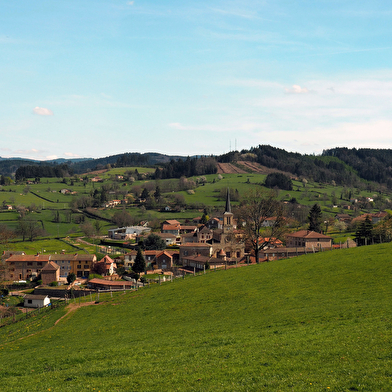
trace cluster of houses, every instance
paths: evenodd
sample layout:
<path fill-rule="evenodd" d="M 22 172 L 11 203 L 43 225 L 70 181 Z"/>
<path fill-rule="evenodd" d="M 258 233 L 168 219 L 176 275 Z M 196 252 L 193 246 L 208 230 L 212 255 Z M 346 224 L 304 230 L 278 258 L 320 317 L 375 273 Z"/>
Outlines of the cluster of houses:
<path fill-rule="evenodd" d="M 343 222 L 347 224 L 353 224 L 358 223 L 368 218 L 371 220 L 372 224 L 376 224 L 388 216 L 388 213 L 384 211 L 379 211 L 381 212 L 363 214 L 359 216 L 355 217 L 353 217 L 348 214 L 340 213 L 342 214 L 338 214 L 334 217 L 340 222 Z"/>
<path fill-rule="evenodd" d="M 232 264 L 238 264 L 252 262 L 254 255 L 247 253 L 246 243 L 242 239 L 231 209 L 229 194 L 227 194 L 225 210 L 222 218 L 213 218 L 201 225 L 201 218 L 197 218 L 190 224 L 182 224 L 176 220 L 167 220 L 162 223 L 161 230 L 157 235 L 163 239 L 168 247 L 164 250 L 144 250 L 144 256 L 147 268 L 151 270 L 170 271 L 178 267 L 186 271 L 202 270 L 207 266 L 216 268 Z M 88 278 L 93 272 L 108 277 L 111 281 L 115 281 L 117 265 L 121 265 L 127 270 L 131 270 L 137 255 L 137 250 L 133 250 L 115 259 L 106 256 L 98 261 L 95 255 L 76 254 L 26 255 L 22 252 L 7 252 L 3 255 L 3 259 L 7 266 L 7 280 L 17 281 L 31 279 L 40 276 L 43 284 L 49 284 L 53 282 L 66 281 L 67 276 L 73 272 L 77 278 Z M 301 230 L 287 235 L 285 247 L 279 239 L 269 238 L 260 238 L 260 243 L 265 244 L 259 252 L 259 260 L 266 261 L 297 256 L 303 254 L 333 249 L 332 238 L 323 234 L 307 230 Z M 109 230 L 109 238 L 126 240 L 132 238 L 137 240 L 142 237 L 150 234 L 151 230 L 144 221 L 141 226 L 125 227 Z M 376 222 L 384 217 L 384 213 L 372 214 L 372 219 Z M 352 247 L 356 246 L 355 242 L 348 241 L 339 247 Z M 339 214 L 336 218 L 343 221 L 351 217 L 345 214 Z M 169 245 L 178 245 L 171 249 Z"/>

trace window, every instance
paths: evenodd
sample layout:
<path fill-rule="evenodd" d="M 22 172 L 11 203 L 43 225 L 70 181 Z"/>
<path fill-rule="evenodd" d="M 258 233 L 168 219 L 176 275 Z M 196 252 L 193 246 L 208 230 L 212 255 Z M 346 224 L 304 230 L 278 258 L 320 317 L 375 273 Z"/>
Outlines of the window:
<path fill-rule="evenodd" d="M 29 266 L 32 266 L 32 262 L 27 262 L 28 267 Z"/>
<path fill-rule="evenodd" d="M 81 265 L 77 265 L 77 269 L 81 269 Z"/>
<path fill-rule="evenodd" d="M 30 298 L 28 301 L 28 304 L 32 304 L 32 300 Z"/>
<path fill-rule="evenodd" d="M 37 262 L 37 266 L 42 266 L 42 262 Z"/>

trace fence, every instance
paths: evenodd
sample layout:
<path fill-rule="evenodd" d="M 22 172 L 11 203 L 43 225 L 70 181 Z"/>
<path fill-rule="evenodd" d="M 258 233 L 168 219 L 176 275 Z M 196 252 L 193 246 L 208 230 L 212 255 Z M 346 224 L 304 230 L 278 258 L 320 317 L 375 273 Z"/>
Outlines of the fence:
<path fill-rule="evenodd" d="M 66 305 L 66 301 L 62 300 L 58 300 L 53 302 L 48 306 L 34 309 L 28 308 L 24 308 L 18 312 L 19 309 L 15 307 L 9 307 L 4 309 L 6 310 L 2 313 L 0 313 L 0 327 L 1 327 L 19 322 L 28 318 L 36 316 L 37 314 L 46 313 L 58 308 Z"/>

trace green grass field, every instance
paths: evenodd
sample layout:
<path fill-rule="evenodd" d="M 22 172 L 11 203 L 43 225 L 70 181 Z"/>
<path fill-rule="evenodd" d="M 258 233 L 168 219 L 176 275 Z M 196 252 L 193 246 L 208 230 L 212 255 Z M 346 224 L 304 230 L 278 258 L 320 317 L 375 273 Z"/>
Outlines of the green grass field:
<path fill-rule="evenodd" d="M 46 314 L 44 319 L 35 318 L 0 329 L 0 386 L 5 391 L 269 391 L 392 391 L 392 264 L 390 257 L 392 246 L 388 244 L 314 254 L 286 260 L 209 273 L 143 289 L 133 293 L 100 296 L 100 305 L 82 307 L 53 327 L 54 321 L 65 313 L 63 308 Z"/>

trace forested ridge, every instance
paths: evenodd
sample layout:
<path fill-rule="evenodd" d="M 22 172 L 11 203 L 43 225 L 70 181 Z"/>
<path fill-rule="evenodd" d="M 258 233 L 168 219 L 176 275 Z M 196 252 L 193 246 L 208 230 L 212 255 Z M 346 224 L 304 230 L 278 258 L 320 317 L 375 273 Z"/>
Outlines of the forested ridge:
<path fill-rule="evenodd" d="M 365 148 L 359 149 L 354 148 L 350 149 L 342 147 L 344 148 L 336 148 L 323 151 L 323 156 L 335 157 L 353 168 L 358 174 L 362 178 L 367 180 L 385 184 L 390 188 L 392 188 L 392 149 L 369 149 Z"/>
<path fill-rule="evenodd" d="M 268 168 L 287 173 L 299 178 L 304 178 L 322 183 L 330 183 L 334 182 L 339 185 L 356 186 L 363 180 L 382 184 L 392 188 L 392 149 L 351 149 L 342 147 L 325 150 L 321 155 L 309 155 L 291 152 L 268 145 L 260 145 L 246 150 L 229 152 L 218 156 L 196 156 L 190 157 L 172 156 L 156 153 L 124 153 L 97 159 L 71 160 L 60 163 L 54 162 L 40 162 L 14 159 L 10 160 L 4 159 L 0 161 L 0 174 L 7 176 L 13 176 L 17 179 L 36 177 L 63 177 L 74 174 L 79 174 L 108 167 L 122 167 L 143 166 L 156 167 L 154 176 L 158 179 L 188 177 L 217 173 L 217 162 L 235 164 L 242 161 L 251 161 Z"/>

